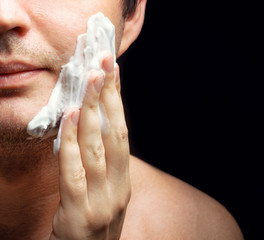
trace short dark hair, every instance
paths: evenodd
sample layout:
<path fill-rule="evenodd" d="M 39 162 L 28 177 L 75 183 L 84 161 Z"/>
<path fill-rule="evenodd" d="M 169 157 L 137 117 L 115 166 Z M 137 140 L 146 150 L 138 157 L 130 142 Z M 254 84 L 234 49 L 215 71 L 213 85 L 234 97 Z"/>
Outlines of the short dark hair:
<path fill-rule="evenodd" d="M 126 18 L 130 16 L 132 14 L 133 14 L 136 8 L 138 3 L 141 0 L 123 0 L 123 17 Z"/>

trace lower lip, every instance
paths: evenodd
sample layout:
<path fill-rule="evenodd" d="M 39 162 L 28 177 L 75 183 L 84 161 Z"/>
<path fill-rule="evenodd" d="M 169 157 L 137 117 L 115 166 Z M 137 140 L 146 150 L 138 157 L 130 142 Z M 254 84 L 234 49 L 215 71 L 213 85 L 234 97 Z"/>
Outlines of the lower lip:
<path fill-rule="evenodd" d="M 35 70 L 25 71 L 16 73 L 8 74 L 0 74 L 0 88 L 6 89 L 11 88 L 16 88 L 25 87 L 30 80 L 34 79 L 38 75 L 46 70 L 42 69 L 37 69 Z"/>

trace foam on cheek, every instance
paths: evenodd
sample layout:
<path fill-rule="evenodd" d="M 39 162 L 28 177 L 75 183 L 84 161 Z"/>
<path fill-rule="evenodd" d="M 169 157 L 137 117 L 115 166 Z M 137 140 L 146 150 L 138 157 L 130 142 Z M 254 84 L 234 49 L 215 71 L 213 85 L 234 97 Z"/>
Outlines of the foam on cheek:
<path fill-rule="evenodd" d="M 101 13 L 97 13 L 89 18 L 87 25 L 87 33 L 78 36 L 76 49 L 74 56 L 72 56 L 67 64 L 63 66 L 58 80 L 51 94 L 48 104 L 42 108 L 40 112 L 34 117 L 28 125 L 27 130 L 28 134 L 35 138 L 44 138 L 55 135 L 58 133 L 57 138 L 54 143 L 54 152 L 57 153 L 60 146 L 60 134 L 61 126 L 58 131 L 58 126 L 60 125 L 60 121 L 65 110 L 71 107 L 81 108 L 87 85 L 90 73 L 93 69 L 97 69 L 103 72 L 101 64 L 103 56 L 106 52 L 110 52 L 114 57 L 114 62 L 116 61 L 115 50 L 115 28 L 111 21 Z M 105 113 L 99 108 L 99 110 L 102 121 L 101 122 L 102 129 L 105 129 L 108 121 Z"/>

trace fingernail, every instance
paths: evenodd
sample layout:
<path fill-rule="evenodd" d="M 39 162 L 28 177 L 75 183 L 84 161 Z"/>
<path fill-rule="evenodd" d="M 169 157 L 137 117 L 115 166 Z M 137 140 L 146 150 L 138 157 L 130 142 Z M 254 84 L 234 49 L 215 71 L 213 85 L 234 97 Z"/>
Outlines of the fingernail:
<path fill-rule="evenodd" d="M 74 126 L 77 126 L 79 121 L 80 111 L 80 109 L 78 109 L 74 111 L 71 117 L 72 122 Z"/>
<path fill-rule="evenodd" d="M 114 59 L 111 53 L 109 52 L 105 52 L 104 55 L 102 63 L 102 67 L 105 72 L 107 73 L 111 73 L 114 69 Z"/>
<path fill-rule="evenodd" d="M 100 93 L 103 85 L 103 81 L 104 77 L 103 74 L 95 78 L 94 83 L 94 87 L 97 93 Z"/>

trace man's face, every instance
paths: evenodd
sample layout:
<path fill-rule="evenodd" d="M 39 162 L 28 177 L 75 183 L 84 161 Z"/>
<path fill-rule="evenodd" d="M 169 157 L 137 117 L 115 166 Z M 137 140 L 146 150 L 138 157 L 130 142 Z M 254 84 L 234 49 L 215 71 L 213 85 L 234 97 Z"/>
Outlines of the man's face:
<path fill-rule="evenodd" d="M 122 10 L 122 0 L 24 0 L 1 0 L 0 3 L 0 136 L 1 134 L 1 129 L 12 128 L 25 129 L 29 121 L 38 113 L 42 106 L 46 105 L 52 90 L 57 80 L 60 71 L 61 65 L 66 64 L 75 51 L 77 36 L 82 33 L 86 32 L 86 25 L 88 17 L 100 11 L 111 20 L 116 27 L 116 44 L 117 50 L 120 43 L 123 25 Z"/>

